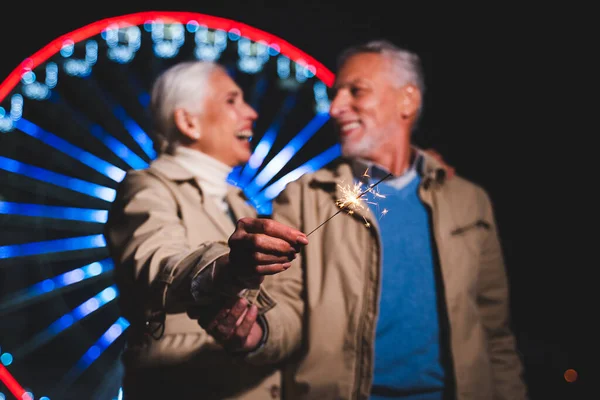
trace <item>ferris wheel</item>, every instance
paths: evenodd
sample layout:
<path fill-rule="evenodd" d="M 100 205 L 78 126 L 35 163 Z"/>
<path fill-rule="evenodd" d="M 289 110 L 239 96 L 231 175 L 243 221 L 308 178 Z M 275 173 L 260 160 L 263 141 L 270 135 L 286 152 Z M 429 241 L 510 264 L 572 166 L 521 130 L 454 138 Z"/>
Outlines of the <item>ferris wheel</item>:
<path fill-rule="evenodd" d="M 120 353 L 128 323 L 120 314 L 115 299 L 120 295 L 110 276 L 114 267 L 101 232 L 117 187 L 127 170 L 145 168 L 156 157 L 148 116 L 149 89 L 155 77 L 168 66 L 183 60 L 200 59 L 221 62 L 241 87 L 260 116 L 256 123 L 252 157 L 247 164 L 233 170 L 229 182 L 242 188 L 252 204 L 263 214 L 270 213 L 270 201 L 291 181 L 332 161 L 341 152 L 328 122 L 329 90 L 335 75 L 316 60 L 284 40 L 243 23 L 203 14 L 184 12 L 143 12 L 101 20 L 59 37 L 22 62 L 0 85 L 0 314 L 0 399 L 111 399 L 119 397 Z"/>

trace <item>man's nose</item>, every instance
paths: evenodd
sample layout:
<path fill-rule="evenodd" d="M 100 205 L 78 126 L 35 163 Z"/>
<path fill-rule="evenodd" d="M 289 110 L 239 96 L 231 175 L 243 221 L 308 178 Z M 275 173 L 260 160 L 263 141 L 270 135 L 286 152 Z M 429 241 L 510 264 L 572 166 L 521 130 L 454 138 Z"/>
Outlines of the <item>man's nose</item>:
<path fill-rule="evenodd" d="M 347 109 L 348 103 L 348 102 L 345 95 L 340 92 L 338 92 L 332 101 L 330 107 L 330 114 L 332 117 L 336 117 L 340 115 Z"/>

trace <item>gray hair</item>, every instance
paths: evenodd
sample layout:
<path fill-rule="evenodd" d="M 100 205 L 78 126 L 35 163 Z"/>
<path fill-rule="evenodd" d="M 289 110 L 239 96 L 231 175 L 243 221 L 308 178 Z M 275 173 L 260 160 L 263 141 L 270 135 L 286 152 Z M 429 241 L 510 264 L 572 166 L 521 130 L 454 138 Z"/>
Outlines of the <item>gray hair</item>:
<path fill-rule="evenodd" d="M 401 48 L 386 40 L 374 40 L 366 43 L 350 47 L 343 51 L 338 58 L 338 68 L 342 66 L 351 56 L 363 53 L 373 53 L 380 54 L 387 58 L 391 61 L 390 65 L 393 75 L 396 79 L 393 81 L 395 87 L 401 87 L 407 84 L 412 84 L 416 86 L 423 96 L 425 89 L 424 79 L 420 57 L 416 54 L 405 49 Z"/>
<path fill-rule="evenodd" d="M 184 61 L 170 67 L 161 73 L 155 81 L 152 87 L 151 93 L 150 110 L 155 132 L 155 148 L 158 153 L 172 153 L 180 143 L 182 136 L 175 123 L 174 116 L 175 109 L 182 108 L 191 113 L 197 114 L 202 111 L 203 101 L 211 91 L 209 79 L 213 71 L 224 68 L 217 63 L 202 61 Z"/>

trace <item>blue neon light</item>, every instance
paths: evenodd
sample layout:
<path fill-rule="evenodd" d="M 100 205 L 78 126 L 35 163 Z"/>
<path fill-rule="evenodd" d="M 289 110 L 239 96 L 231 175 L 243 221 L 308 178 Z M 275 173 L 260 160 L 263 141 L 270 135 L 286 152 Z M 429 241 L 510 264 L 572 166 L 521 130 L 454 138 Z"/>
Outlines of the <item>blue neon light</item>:
<path fill-rule="evenodd" d="M 92 183 L 37 167 L 26 164 L 15 160 L 0 156 L 0 168 L 13 173 L 24 175 L 31 178 L 49 183 L 75 191 L 110 202 L 114 200 L 116 193 L 114 189 Z"/>
<path fill-rule="evenodd" d="M 72 108 L 68 108 L 73 118 L 83 125 L 87 126 L 91 134 L 99 140 L 110 150 L 133 168 L 138 169 L 144 168 L 149 164 L 134 152 L 103 129 L 100 125 L 91 123 L 85 116 L 78 111 Z M 56 92 L 53 92 L 49 100 L 54 103 L 60 103 L 62 107 L 67 107 L 66 104 Z"/>
<path fill-rule="evenodd" d="M 29 304 L 32 302 L 41 300 L 47 294 L 54 292 L 58 292 L 64 288 L 77 283 L 110 272 L 115 268 L 112 259 L 107 258 L 72 270 L 51 278 L 46 279 L 21 290 L 10 294 L 0 305 L 0 315 L 9 310 Z"/>
<path fill-rule="evenodd" d="M 268 86 L 268 80 L 267 78 L 264 74 L 256 84 L 253 93 L 251 105 L 254 110 L 258 112 L 259 110 L 259 104 L 260 100 L 266 91 Z"/>
<path fill-rule="evenodd" d="M 16 257 L 36 255 L 48 253 L 54 253 L 94 248 L 106 247 L 106 243 L 103 234 L 94 235 L 62 239 L 13 245 L 0 246 L 0 259 Z"/>
<path fill-rule="evenodd" d="M 245 191 L 248 197 L 252 197 L 266 185 L 285 165 L 293 156 L 329 119 L 329 114 L 322 113 L 317 115 L 306 125 L 304 129 L 300 132 L 267 164 L 250 184 L 246 187 Z"/>
<path fill-rule="evenodd" d="M 288 183 L 296 180 L 305 174 L 313 172 L 324 166 L 337 158 L 341 155 L 341 146 L 336 144 L 285 175 L 269 186 L 261 193 L 252 199 L 253 202 L 257 204 L 262 204 L 275 198 L 285 187 Z"/>
<path fill-rule="evenodd" d="M 50 335 L 55 336 L 86 316 L 100 308 L 116 298 L 118 293 L 116 286 L 111 286 L 106 288 L 96 295 L 90 298 L 68 313 L 62 316 L 48 327 L 47 331 Z"/>
<path fill-rule="evenodd" d="M 108 258 L 103 260 L 91 263 L 85 266 L 78 268 L 72 270 L 52 278 L 47 279 L 31 286 L 26 290 L 28 297 L 34 297 L 38 295 L 48 293 L 79 282 L 99 275 L 107 272 L 113 270 L 114 266 L 113 261 Z"/>
<path fill-rule="evenodd" d="M 68 313 L 65 314 L 58 319 L 51 323 L 48 327 L 31 338 L 16 351 L 15 354 L 22 357 L 47 343 L 59 334 L 77 322 L 115 299 L 118 294 L 116 286 L 112 286 L 106 288 L 94 296 L 90 298 Z"/>
<path fill-rule="evenodd" d="M 239 177 L 231 177 L 231 180 L 234 180 L 240 186 L 246 185 L 252 178 L 262 163 L 264 159 L 271 149 L 278 132 L 279 126 L 275 124 L 273 124 L 262 137 L 244 168 L 239 173 Z"/>
<path fill-rule="evenodd" d="M 91 345 L 88 349 L 73 367 L 68 372 L 63 378 L 59 384 L 59 387 L 68 387 L 118 338 L 129 326 L 129 322 L 122 317 L 119 317 L 92 346 Z"/>
<path fill-rule="evenodd" d="M 106 223 L 109 210 L 89 209 L 70 207 L 52 206 L 37 204 L 31 204 L 11 202 L 6 202 L 0 201 L 0 214 L 20 215 L 36 217 L 41 217 L 83 221 L 83 222 Z"/>
<path fill-rule="evenodd" d="M 284 101 L 281 111 L 256 146 L 248 162 L 238 176 L 232 178 L 241 187 L 245 186 L 252 179 L 271 149 L 286 115 L 292 110 L 296 103 L 296 95 L 290 95 Z"/>
<path fill-rule="evenodd" d="M 127 116 L 126 112 L 124 108 L 120 106 L 115 106 L 113 109 L 114 114 L 118 119 L 122 121 L 125 127 L 146 154 L 152 159 L 156 158 L 157 155 L 153 147 L 153 143 L 149 136 L 145 132 L 133 119 Z"/>
<path fill-rule="evenodd" d="M 125 175 L 125 171 L 86 151 L 80 148 L 49 132 L 29 121 L 22 118 L 15 122 L 16 127 L 25 133 L 64 153 L 119 183 Z"/>
<path fill-rule="evenodd" d="M 78 362 L 77 365 L 78 369 L 84 370 L 100 356 L 106 348 L 107 348 L 128 328 L 129 322 L 122 317 L 119 317 L 115 323 L 99 338 L 95 344 L 90 347 Z"/>
<path fill-rule="evenodd" d="M 99 125 L 91 125 L 90 130 L 91 134 L 104 143 L 110 150 L 124 161 L 130 166 L 135 169 L 141 169 L 147 167 L 148 163 L 145 161 L 121 142 L 108 133 Z"/>
<path fill-rule="evenodd" d="M 142 92 L 138 97 L 138 99 L 142 105 L 144 107 L 148 107 L 150 102 L 151 98 L 150 94 L 146 92 Z"/>

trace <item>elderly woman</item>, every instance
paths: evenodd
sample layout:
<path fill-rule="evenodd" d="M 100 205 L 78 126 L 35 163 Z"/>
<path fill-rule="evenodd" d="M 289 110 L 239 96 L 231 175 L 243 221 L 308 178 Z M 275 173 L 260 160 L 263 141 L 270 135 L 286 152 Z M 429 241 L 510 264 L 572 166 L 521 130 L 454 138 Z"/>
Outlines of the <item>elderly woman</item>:
<path fill-rule="evenodd" d="M 208 265 L 221 255 L 211 250 L 216 243 L 224 244 L 235 228 L 235 221 L 243 217 L 256 216 L 256 211 L 248 205 L 240 190 L 228 184 L 226 180 L 233 167 L 247 162 L 251 154 L 249 141 L 257 114 L 244 100 L 242 91 L 218 63 L 191 61 L 174 65 L 159 76 L 152 89 L 151 111 L 158 139 L 159 157 L 145 170 L 130 170 L 120 186 L 106 225 L 105 236 L 114 262 L 122 312 L 131 324 L 127 333 L 127 343 L 122 359 L 125 370 L 123 386 L 125 399 L 224 399 L 228 398 L 255 399 L 278 398 L 280 379 L 276 368 L 247 369 L 209 336 L 192 316 L 195 310 L 210 307 L 192 295 L 193 283 L 200 272 L 200 266 Z M 262 309 L 267 309 L 271 301 L 257 289 L 239 293 L 251 303 L 263 304 Z M 285 269 L 287 256 L 276 260 Z M 211 280 L 209 267 L 203 270 Z M 248 312 L 258 312 L 255 305 Z"/>

